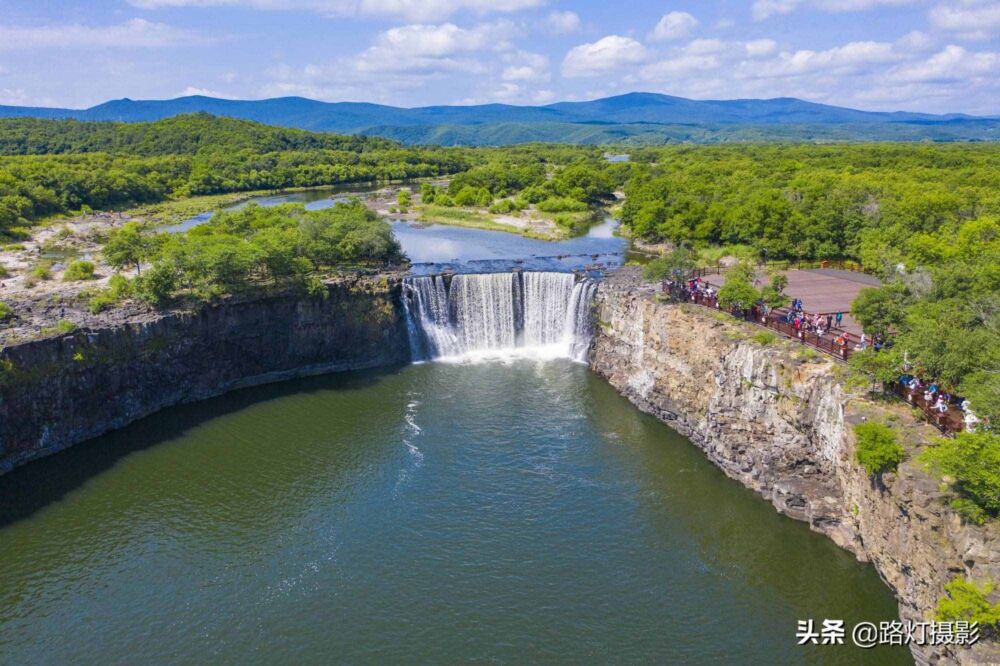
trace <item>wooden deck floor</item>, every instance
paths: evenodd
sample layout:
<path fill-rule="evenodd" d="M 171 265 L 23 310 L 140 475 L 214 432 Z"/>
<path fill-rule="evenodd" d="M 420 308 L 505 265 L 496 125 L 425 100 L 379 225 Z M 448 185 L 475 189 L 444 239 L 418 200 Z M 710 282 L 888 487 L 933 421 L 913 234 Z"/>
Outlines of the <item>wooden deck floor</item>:
<path fill-rule="evenodd" d="M 788 286 L 786 292 L 790 297 L 801 299 L 805 311 L 809 313 L 829 313 L 844 312 L 843 329 L 855 335 L 861 335 L 861 326 L 850 316 L 850 306 L 862 288 L 880 286 L 880 281 L 873 276 L 836 269 L 812 269 L 810 270 L 792 270 L 784 272 L 788 279 Z M 725 283 L 725 275 L 713 275 L 704 280 L 717 287 Z M 759 286 L 766 285 L 768 277 L 762 273 L 759 277 Z"/>

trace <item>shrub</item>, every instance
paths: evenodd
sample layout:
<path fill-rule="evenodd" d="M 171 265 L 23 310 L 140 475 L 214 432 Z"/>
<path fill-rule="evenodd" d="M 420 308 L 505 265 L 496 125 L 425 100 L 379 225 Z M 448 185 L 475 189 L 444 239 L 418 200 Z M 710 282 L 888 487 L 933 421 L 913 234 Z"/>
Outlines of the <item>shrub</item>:
<path fill-rule="evenodd" d="M 495 203 L 490 207 L 489 212 L 495 214 L 508 214 L 518 212 L 527 206 L 521 206 L 518 201 L 511 199 L 501 199 Z"/>
<path fill-rule="evenodd" d="M 63 281 L 73 281 L 88 280 L 93 278 L 95 267 L 92 262 L 80 260 L 71 262 L 67 267 L 63 275 Z"/>
<path fill-rule="evenodd" d="M 34 267 L 29 273 L 29 277 L 38 280 L 49 280 L 52 276 L 49 264 L 43 263 Z"/>
<path fill-rule="evenodd" d="M 978 525 L 982 525 L 986 523 L 989 518 L 989 514 L 974 502 L 971 500 L 963 497 L 959 497 L 953 499 L 949 504 L 954 510 L 960 514 L 965 521 Z"/>
<path fill-rule="evenodd" d="M 870 383 L 870 390 L 874 393 L 876 386 L 880 383 L 884 385 L 895 380 L 899 377 L 901 363 L 894 349 L 884 349 L 879 351 L 869 348 L 852 354 L 848 362 L 850 369 L 858 375 L 865 376 Z"/>
<path fill-rule="evenodd" d="M 177 275 L 173 267 L 163 263 L 157 263 L 148 269 L 146 273 L 135 280 L 135 293 L 139 299 L 151 305 L 158 306 L 162 305 L 168 300 L 176 286 Z"/>
<path fill-rule="evenodd" d="M 406 212 L 406 209 L 412 204 L 412 195 L 410 190 L 406 189 L 400 189 L 397 195 L 397 204 L 401 212 Z"/>
<path fill-rule="evenodd" d="M 955 438 L 940 438 L 934 446 L 926 450 L 919 458 L 933 471 L 954 478 L 953 486 L 961 498 L 970 501 L 991 516 L 996 516 L 1000 511 L 1000 435 L 983 431 L 959 433 Z"/>
<path fill-rule="evenodd" d="M 760 294 L 747 279 L 741 276 L 730 274 L 719 291 L 717 296 L 719 304 L 724 308 L 729 309 L 734 308 L 745 309 L 749 308 L 760 299 Z"/>
<path fill-rule="evenodd" d="M 0 321 L 3 321 L 13 316 L 14 312 L 13 308 L 8 304 L 0 300 Z"/>
<path fill-rule="evenodd" d="M 9 272 L 4 265 L 0 264 L 0 278 L 5 278 L 9 277 L 10 273 Z"/>
<path fill-rule="evenodd" d="M 896 469 L 898 465 L 904 459 L 904 450 L 897 440 L 895 431 L 887 425 L 875 422 L 865 422 L 855 425 L 854 430 L 856 438 L 856 448 L 855 455 L 856 459 L 866 470 L 869 475 L 875 475 Z"/>
<path fill-rule="evenodd" d="M 1000 620 L 1000 604 L 991 604 L 986 597 L 993 591 L 993 584 L 987 580 L 980 586 L 961 577 L 957 577 L 945 585 L 945 595 L 938 602 L 935 614 L 937 620 L 943 622 L 966 621 L 979 623 L 987 628 L 994 627 Z"/>
<path fill-rule="evenodd" d="M 577 219 L 572 215 L 568 213 L 559 213 L 554 216 L 553 220 L 556 224 L 558 226 L 567 230 L 567 231 L 574 232 L 578 229 L 578 226 L 581 221 Z"/>
<path fill-rule="evenodd" d="M 133 293 L 133 285 L 124 275 L 116 274 L 109 279 L 108 285 L 108 289 L 111 295 L 117 299 L 122 299 L 130 297 Z"/>
<path fill-rule="evenodd" d="M 537 208 L 544 212 L 583 212 L 589 209 L 586 203 L 566 197 L 549 197 L 537 203 Z"/>
<path fill-rule="evenodd" d="M 472 207 L 472 206 L 481 207 L 489 206 L 492 200 L 492 196 L 487 188 L 476 188 L 466 184 L 454 197 L 454 203 L 459 206 Z"/>
<path fill-rule="evenodd" d="M 771 309 L 778 308 L 787 306 L 791 300 L 789 296 L 771 285 L 767 285 L 761 291 L 761 298 Z"/>
<path fill-rule="evenodd" d="M 110 308 L 115 305 L 118 301 L 110 292 L 110 290 L 106 291 L 103 291 L 91 297 L 87 307 L 92 314 L 97 314 Z"/>
<path fill-rule="evenodd" d="M 667 279 L 682 280 L 689 276 L 691 272 L 695 267 L 695 256 L 693 251 L 684 247 L 679 247 L 649 262 L 643 269 L 643 276 L 648 281 L 659 281 Z"/>
<path fill-rule="evenodd" d="M 64 334 L 72 333 L 77 327 L 72 321 L 65 319 L 60 319 L 54 326 L 43 328 L 41 332 L 43 335 Z"/>
<path fill-rule="evenodd" d="M 753 337 L 754 341 L 762 345 L 769 345 L 774 343 L 777 339 L 777 337 L 775 333 L 771 331 L 763 331 L 756 333 Z"/>

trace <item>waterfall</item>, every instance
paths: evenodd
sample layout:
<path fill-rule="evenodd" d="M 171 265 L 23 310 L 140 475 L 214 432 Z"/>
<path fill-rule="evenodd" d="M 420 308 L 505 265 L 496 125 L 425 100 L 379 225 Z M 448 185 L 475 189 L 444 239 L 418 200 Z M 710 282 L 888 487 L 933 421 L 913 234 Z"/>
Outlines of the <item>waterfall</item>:
<path fill-rule="evenodd" d="M 416 360 L 525 356 L 585 360 L 592 333 L 590 308 L 597 283 L 589 279 L 578 281 L 573 274 L 544 272 L 473 274 L 454 275 L 449 281 L 443 276 L 413 277 L 404 279 L 403 303 L 406 312 L 412 357 Z"/>

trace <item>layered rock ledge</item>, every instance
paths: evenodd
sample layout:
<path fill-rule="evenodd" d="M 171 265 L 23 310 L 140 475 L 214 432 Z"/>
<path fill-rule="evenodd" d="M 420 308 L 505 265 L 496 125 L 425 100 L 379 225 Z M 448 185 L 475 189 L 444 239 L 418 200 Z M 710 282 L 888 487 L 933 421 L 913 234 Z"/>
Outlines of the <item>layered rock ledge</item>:
<path fill-rule="evenodd" d="M 899 403 L 875 403 L 845 388 L 843 365 L 788 340 L 754 339 L 762 329 L 695 305 L 660 303 L 651 289 L 640 284 L 632 270 L 624 269 L 600 287 L 596 303 L 597 332 L 590 354 L 590 366 L 634 404 L 690 438 L 727 475 L 764 496 L 782 513 L 802 521 L 874 566 L 898 598 L 901 619 L 930 620 L 945 583 L 957 575 L 1000 581 L 1000 529 L 967 525 L 948 507 L 937 480 L 928 476 L 914 457 L 938 434 Z M 873 480 L 855 460 L 852 425 L 868 418 L 886 419 L 900 431 L 908 456 L 897 472 Z M 921 663 L 1000 663 L 1000 644 L 982 641 L 972 649 L 914 649 L 914 658 Z"/>
<path fill-rule="evenodd" d="M 409 362 L 409 349 L 404 314 L 400 306 L 400 280 L 396 277 L 358 277 L 327 281 L 325 294 L 310 296 L 293 292 L 229 299 L 217 304 L 196 305 L 157 313 L 138 313 L 102 327 L 79 329 L 71 333 L 11 345 L 0 350 L 0 473 L 122 426 L 164 408 L 207 398 L 241 387 L 315 374 Z"/>

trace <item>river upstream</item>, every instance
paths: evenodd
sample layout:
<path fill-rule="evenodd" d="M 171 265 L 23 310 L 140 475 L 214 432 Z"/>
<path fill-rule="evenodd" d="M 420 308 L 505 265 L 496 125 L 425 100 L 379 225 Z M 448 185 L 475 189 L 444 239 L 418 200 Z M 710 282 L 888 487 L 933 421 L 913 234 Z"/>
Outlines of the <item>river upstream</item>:
<path fill-rule="evenodd" d="M 913 663 L 903 647 L 864 651 L 847 646 L 796 646 L 796 620 L 832 618 L 855 622 L 896 619 L 896 602 L 873 570 L 723 475 L 686 439 L 639 411 L 577 360 L 571 313 L 587 290 L 561 277 L 472 276 L 442 284 L 416 277 L 407 284 L 417 343 L 429 350 L 426 362 L 390 370 L 340 374 L 254 388 L 170 410 L 0 477 L 0 663 L 414 663 L 435 662 L 871 664 Z M 513 302 L 511 318 L 470 335 L 460 313 L 505 309 Z M 436 329 L 431 304 L 439 295 L 458 316 L 455 330 Z M 525 339 L 537 341 L 546 354 L 508 353 Z M 477 346 L 500 346 L 496 354 L 462 354 Z"/>

